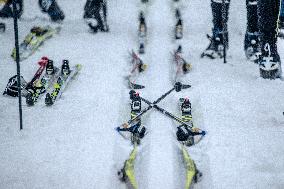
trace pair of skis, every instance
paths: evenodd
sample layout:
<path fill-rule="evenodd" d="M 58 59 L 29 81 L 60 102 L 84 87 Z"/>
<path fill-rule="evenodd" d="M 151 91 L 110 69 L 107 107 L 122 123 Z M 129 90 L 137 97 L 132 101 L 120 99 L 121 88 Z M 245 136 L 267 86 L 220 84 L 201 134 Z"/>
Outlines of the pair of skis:
<path fill-rule="evenodd" d="M 29 34 L 28 33 L 24 40 L 20 45 L 19 47 L 19 51 L 20 61 L 21 61 L 28 58 L 30 56 L 47 40 L 50 38 L 51 38 L 56 34 L 60 32 L 61 28 L 62 27 L 53 28 L 49 26 L 47 26 L 41 27 L 37 26 L 32 28 Z M 14 60 L 16 59 L 16 49 L 14 48 L 11 55 Z"/>
<path fill-rule="evenodd" d="M 44 56 L 41 61 L 38 63 L 41 63 L 41 66 L 36 73 L 32 80 L 28 84 L 26 88 L 28 92 L 26 96 L 26 105 L 31 106 L 35 105 L 42 96 L 47 92 L 46 97 L 47 95 L 46 99 L 50 97 L 50 92 L 52 95 L 52 100 L 48 99 L 46 105 L 52 105 L 58 97 L 60 97 L 62 92 L 69 81 L 75 77 L 81 68 L 80 64 L 75 65 L 70 71 L 70 73 L 66 75 L 64 75 L 61 67 L 61 70 L 52 64 L 52 73 L 48 73 L 47 66 L 48 59 Z M 45 73 L 43 75 L 43 73 L 45 69 Z"/>
<path fill-rule="evenodd" d="M 51 92 L 47 92 L 45 99 L 45 103 L 48 107 L 49 106 L 53 105 L 56 101 L 56 100 L 60 98 L 64 90 L 68 84 L 73 79 L 74 79 L 81 69 L 82 65 L 81 64 L 77 64 L 71 68 L 69 73 L 67 74 L 65 74 L 62 67 L 61 72 L 55 83 L 53 85 Z"/>

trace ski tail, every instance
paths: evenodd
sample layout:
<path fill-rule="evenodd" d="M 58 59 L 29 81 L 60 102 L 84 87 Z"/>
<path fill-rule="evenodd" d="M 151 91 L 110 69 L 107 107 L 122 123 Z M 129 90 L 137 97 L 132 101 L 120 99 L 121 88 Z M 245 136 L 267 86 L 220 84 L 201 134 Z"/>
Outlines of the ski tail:
<path fill-rule="evenodd" d="M 125 161 L 123 169 L 121 170 L 123 177 L 121 180 L 126 182 L 131 185 L 132 188 L 134 189 L 138 189 L 138 185 L 136 180 L 135 177 L 134 165 L 137 154 L 137 145 L 134 145 L 134 148 L 131 153 L 128 159 Z M 117 174 L 121 174 L 120 172 Z"/>
<path fill-rule="evenodd" d="M 129 87 L 132 89 L 143 89 L 146 87 L 143 85 L 137 84 L 129 80 Z"/>
<path fill-rule="evenodd" d="M 186 175 L 185 188 L 187 189 L 191 188 L 194 182 L 194 177 L 196 174 L 196 169 L 194 161 L 192 160 L 187 151 L 185 147 L 182 144 L 182 153 L 186 169 Z"/>

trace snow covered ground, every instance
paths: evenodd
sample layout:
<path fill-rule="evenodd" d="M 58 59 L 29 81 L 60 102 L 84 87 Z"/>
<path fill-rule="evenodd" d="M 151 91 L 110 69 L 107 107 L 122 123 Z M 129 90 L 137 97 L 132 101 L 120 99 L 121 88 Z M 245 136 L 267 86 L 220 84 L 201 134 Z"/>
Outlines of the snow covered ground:
<path fill-rule="evenodd" d="M 132 49 L 137 50 L 138 2 L 118 0 L 109 1 L 109 17 L 110 33 L 90 34 L 82 18 L 84 1 L 57 0 L 66 15 L 61 33 L 48 41 L 32 56 L 21 63 L 22 74 L 28 82 L 37 69 L 36 62 L 43 56 L 47 56 L 55 61 L 58 66 L 63 59 L 69 59 L 71 65 L 79 63 L 84 65 L 78 77 L 68 87 L 59 101 L 53 107 L 45 107 L 43 99 L 33 107 L 27 107 L 23 102 L 24 130 L 19 132 L 17 99 L 0 96 L 0 189 L 23 189 L 40 188 L 45 189 L 74 188 L 126 188 L 117 178 L 116 172 L 127 158 L 132 149 L 131 144 L 116 133 L 114 129 L 129 118 L 128 90 L 124 78 L 130 69 L 128 51 Z M 194 69 L 183 79 L 193 87 L 180 93 L 174 92 L 161 102 L 160 106 L 178 115 L 177 108 L 178 98 L 186 96 L 191 99 L 193 108 L 193 118 L 196 125 L 209 132 L 204 140 L 188 150 L 190 154 L 203 174 L 203 180 L 195 188 L 238 189 L 282 189 L 284 185 L 284 136 L 284 115 L 284 82 L 279 80 L 272 81 L 259 78 L 258 66 L 246 60 L 243 50 L 243 42 L 246 20 L 245 1 L 235 1 L 231 3 L 229 24 L 230 46 L 228 63 L 224 64 L 219 60 L 200 59 L 200 53 L 209 45 L 205 35 L 211 31 L 211 18 L 210 0 L 185 1 L 182 11 L 185 28 L 183 43 L 184 57 L 192 63 Z M 143 117 L 143 122 L 149 131 L 139 148 L 135 167 L 139 188 L 152 189 L 163 188 L 168 189 L 183 188 L 184 179 L 179 146 L 175 139 L 176 123 L 152 109 L 149 114 Z M 148 41 L 143 59 L 148 65 L 148 69 L 138 81 L 147 87 L 140 91 L 141 96 L 153 101 L 172 87 L 171 53 L 177 45 L 173 43 L 172 34 L 175 22 L 170 0 L 153 0 L 147 10 L 146 21 L 148 25 Z M 0 36 L 1 49 L 0 54 L 0 87 L 3 91 L 9 78 L 16 73 L 16 66 L 10 56 L 14 43 L 12 20 L 4 20 L 8 31 Z M 19 25 L 19 33 L 21 41 L 33 25 L 49 24 L 46 15 L 41 14 L 37 4 L 32 0 L 25 0 L 25 11 Z M 284 41 L 279 40 L 279 51 L 283 61 L 284 55 Z"/>

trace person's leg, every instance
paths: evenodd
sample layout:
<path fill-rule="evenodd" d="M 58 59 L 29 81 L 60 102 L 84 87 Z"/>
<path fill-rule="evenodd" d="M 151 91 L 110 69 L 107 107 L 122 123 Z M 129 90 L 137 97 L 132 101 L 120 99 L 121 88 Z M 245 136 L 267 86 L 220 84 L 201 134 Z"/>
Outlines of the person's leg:
<path fill-rule="evenodd" d="M 51 20 L 55 22 L 59 21 L 63 21 L 65 17 L 64 13 L 63 12 L 60 8 L 56 1 L 54 0 L 39 0 L 39 5 L 41 9 L 42 12 L 47 13 L 50 17 Z"/>
<path fill-rule="evenodd" d="M 211 3 L 212 14 L 213 18 L 213 22 L 212 37 L 208 39 L 210 39 L 210 43 L 206 50 L 202 53 L 201 57 L 205 56 L 214 59 L 218 57 L 222 58 L 223 56 L 223 51 L 224 45 L 227 49 L 228 47 L 228 37 L 227 26 L 229 10 L 230 0 L 212 0 Z"/>
<path fill-rule="evenodd" d="M 246 56 L 249 60 L 253 61 L 257 61 L 259 54 L 260 56 L 259 39 L 258 19 L 257 9 L 257 5 L 258 1 L 256 0 L 246 0 L 247 14 L 247 26 L 244 43 L 244 48 Z"/>
<path fill-rule="evenodd" d="M 281 77 L 281 64 L 279 55 L 277 49 L 277 30 L 280 5 L 280 0 L 259 0 L 258 9 L 258 14 L 259 18 L 258 23 L 261 40 L 261 51 L 262 55 L 259 59 L 260 75 L 261 77 L 266 78 L 273 79 Z"/>

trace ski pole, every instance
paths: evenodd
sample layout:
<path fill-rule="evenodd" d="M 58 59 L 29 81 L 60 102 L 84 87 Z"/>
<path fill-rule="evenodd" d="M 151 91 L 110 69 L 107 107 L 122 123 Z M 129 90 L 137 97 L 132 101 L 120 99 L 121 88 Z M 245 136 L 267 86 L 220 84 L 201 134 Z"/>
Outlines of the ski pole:
<path fill-rule="evenodd" d="M 226 56 L 226 49 L 227 43 L 226 45 L 227 40 L 225 40 L 226 38 L 225 34 L 227 31 L 227 27 L 225 23 L 226 19 L 226 4 L 225 0 L 222 0 L 222 17 L 223 33 L 223 44 L 224 42 L 223 57 L 224 63 L 227 63 Z"/>
<path fill-rule="evenodd" d="M 135 121 L 148 111 L 154 107 L 152 106 L 158 103 L 171 93 L 172 91 L 176 90 L 177 92 L 181 91 L 182 87 L 182 84 L 179 82 L 177 82 L 174 87 L 160 97 L 150 105 L 146 108 L 143 111 L 133 118 L 129 120 L 125 123 L 122 124 L 122 126 L 126 126 L 126 127 Z"/>
<path fill-rule="evenodd" d="M 188 124 L 183 121 L 178 117 L 169 112 L 155 104 L 153 104 L 149 101 L 148 100 L 143 98 L 144 97 L 140 97 L 142 101 L 143 101 L 150 106 L 152 106 L 159 111 L 165 115 L 166 115 L 171 118 L 184 125 L 190 128 L 194 127 L 193 126 Z"/>

